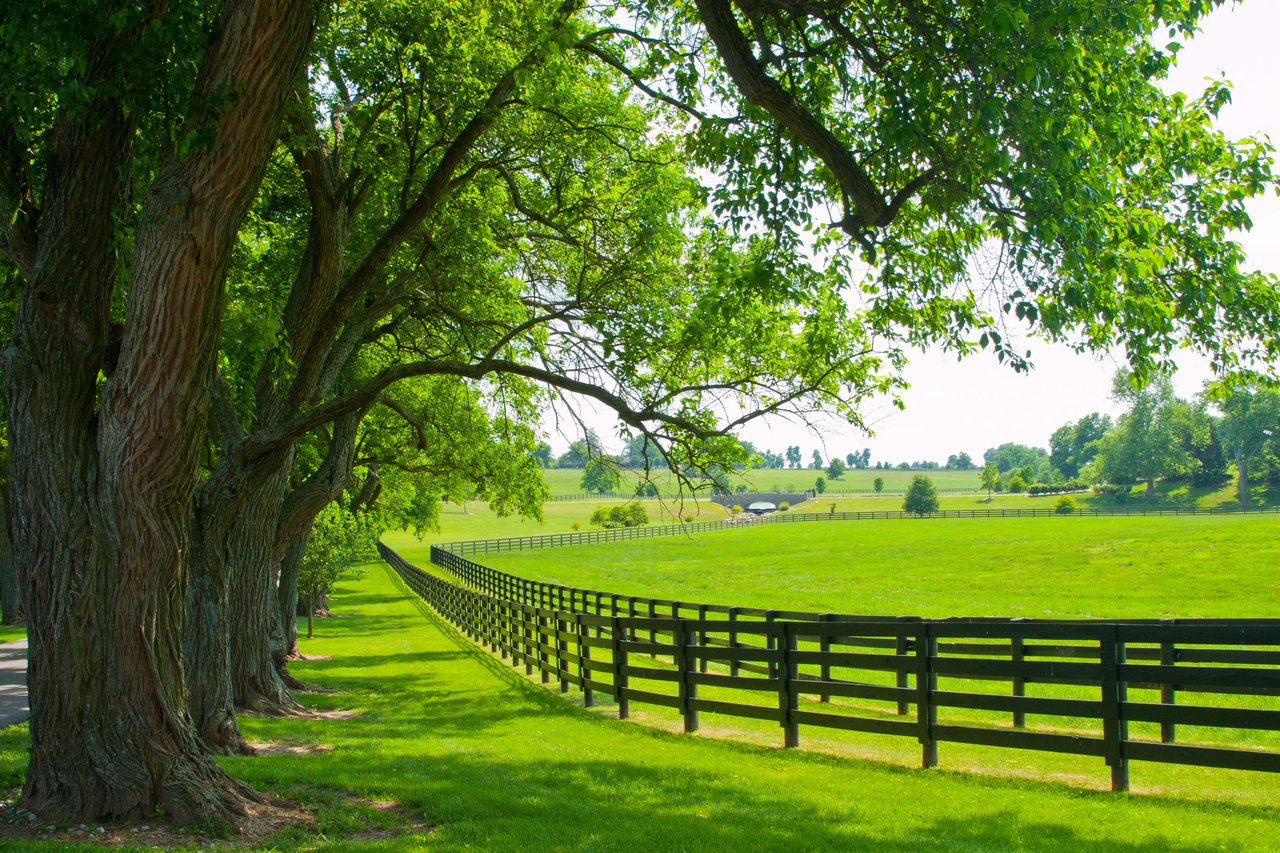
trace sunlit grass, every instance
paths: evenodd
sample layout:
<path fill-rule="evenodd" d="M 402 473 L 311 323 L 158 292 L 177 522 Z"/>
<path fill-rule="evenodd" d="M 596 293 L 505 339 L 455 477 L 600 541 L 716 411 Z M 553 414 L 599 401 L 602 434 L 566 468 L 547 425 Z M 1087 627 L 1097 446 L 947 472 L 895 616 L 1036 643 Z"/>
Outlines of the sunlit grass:
<path fill-rule="evenodd" d="M 913 770 L 915 743 L 839 741 L 806 731 L 804 751 L 777 750 L 777 728 L 762 726 L 752 742 L 733 743 L 715 739 L 717 718 L 704 716 L 705 737 L 672 734 L 673 717 L 641 710 L 641 724 L 615 721 L 609 706 L 587 711 L 524 679 L 416 609 L 378 566 L 359 581 L 344 585 L 333 601 L 340 618 L 323 621 L 304 652 L 333 659 L 298 662 L 294 673 L 340 692 L 303 697 L 311 708 L 353 710 L 359 716 L 332 720 L 245 718 L 244 727 L 253 740 L 328 747 L 329 751 L 225 760 L 226 768 L 260 788 L 322 801 L 325 791 L 347 791 L 370 800 L 394 800 L 434 828 L 428 835 L 375 842 L 346 842 L 288 836 L 269 849 L 500 851 L 587 850 L 717 851 L 872 850 L 1267 850 L 1280 835 L 1279 802 L 1270 776 L 1192 770 L 1194 786 L 1177 782 L 1176 774 L 1134 773 L 1139 797 L 1098 792 L 1105 773 L 1099 762 L 1062 758 L 1057 781 L 1022 780 L 1027 754 L 943 745 L 944 771 Z M 17 785 L 25 760 L 25 727 L 0 733 L 0 779 Z M 356 821 L 338 811 L 325 824 L 338 831 Z M 970 775 L 963 769 L 983 765 L 1002 775 Z M 6 849 L 76 849 L 12 843 Z M 856 758 L 869 750 L 877 761 Z"/>

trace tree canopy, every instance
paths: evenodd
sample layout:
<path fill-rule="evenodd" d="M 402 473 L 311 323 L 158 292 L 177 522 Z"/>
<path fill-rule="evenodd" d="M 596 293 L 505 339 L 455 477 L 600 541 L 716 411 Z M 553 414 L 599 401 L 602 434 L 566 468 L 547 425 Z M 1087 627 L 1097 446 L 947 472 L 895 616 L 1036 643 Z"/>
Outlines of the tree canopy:
<path fill-rule="evenodd" d="M 1265 142 L 1228 142 L 1212 126 L 1227 89 L 1215 84 L 1200 99 L 1165 95 L 1158 85 L 1176 56 L 1155 34 L 1189 35 L 1213 3 L 1086 0 L 1041 16 L 1031 0 L 950 4 L 699 0 L 688 2 L 409 4 L 370 0 L 233 0 L 203 5 L 11 3 L 0 18 L 0 265 L 17 303 L 3 370 L 12 475 L 14 553 L 20 555 L 32 639 L 32 747 L 23 805 L 61 820 L 164 811 L 181 821 L 232 821 L 253 794 L 224 776 L 207 752 L 236 750 L 235 707 L 286 704 L 277 596 L 297 582 L 302 548 L 321 510 L 334 500 L 373 501 L 394 470 L 421 477 L 402 502 L 421 521 L 441 494 L 481 494 L 500 508 L 537 510 L 536 421 L 553 398 L 582 397 L 616 414 L 627 437 L 648 437 L 675 471 L 724 471 L 749 455 L 732 433 L 757 416 L 830 411 L 860 425 L 863 399 L 897 391 L 908 345 L 938 345 L 963 353 L 984 347 L 1022 369 L 1016 329 L 1093 347 L 1120 345 L 1142 375 L 1185 342 L 1225 369 L 1280 350 L 1280 301 L 1272 279 L 1244 271 L 1231 232 L 1248 225 L 1244 202 L 1275 187 Z"/>

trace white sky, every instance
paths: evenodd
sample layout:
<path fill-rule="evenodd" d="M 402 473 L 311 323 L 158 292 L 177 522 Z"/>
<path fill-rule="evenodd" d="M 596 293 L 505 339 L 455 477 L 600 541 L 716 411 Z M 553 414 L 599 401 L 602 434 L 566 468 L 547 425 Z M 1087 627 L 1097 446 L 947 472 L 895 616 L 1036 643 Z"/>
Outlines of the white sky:
<path fill-rule="evenodd" d="M 789 445 L 801 445 L 806 463 L 816 447 L 825 457 L 870 447 L 874 461 L 945 461 L 949 454 L 965 451 L 978 460 L 985 449 L 1009 441 L 1047 447 L 1050 434 L 1059 426 L 1094 411 L 1118 413 L 1109 396 L 1111 377 L 1121 362 L 1115 357 L 1078 355 L 1064 347 L 1029 341 L 1036 367 L 1030 374 L 1016 374 L 985 353 L 958 362 L 953 355 L 926 352 L 912 357 L 904 376 L 912 386 L 903 393 L 904 412 L 885 402 L 869 404 L 863 412 L 875 435 L 870 437 L 836 420 L 818 426 L 818 433 L 803 425 L 779 420 L 753 423 L 740 436 L 761 448 L 780 453 Z M 1276 61 L 1276 36 L 1280 31 L 1280 1 L 1251 0 L 1241 4 L 1229 3 L 1205 19 L 1202 33 L 1185 43 L 1169 86 L 1194 95 L 1203 91 L 1205 78 L 1224 75 L 1233 83 L 1233 100 L 1219 116 L 1219 127 L 1231 138 L 1263 134 L 1280 143 L 1280 65 Z M 1280 199 L 1270 196 L 1252 204 L 1253 230 L 1239 237 L 1255 268 L 1280 274 Z M 1182 361 L 1174 382 L 1182 397 L 1195 394 L 1209 374 L 1204 362 L 1190 357 Z M 608 416 L 590 416 L 589 421 L 608 446 L 617 445 L 615 425 Z M 551 443 L 559 453 L 578 430 L 561 418 L 560 431 L 548 421 Z"/>

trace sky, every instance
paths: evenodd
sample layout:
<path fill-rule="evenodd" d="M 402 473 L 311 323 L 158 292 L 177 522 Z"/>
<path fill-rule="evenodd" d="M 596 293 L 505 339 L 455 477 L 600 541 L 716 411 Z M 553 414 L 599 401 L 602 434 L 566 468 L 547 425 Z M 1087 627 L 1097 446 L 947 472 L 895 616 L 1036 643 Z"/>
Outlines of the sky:
<path fill-rule="evenodd" d="M 905 409 L 900 411 L 887 400 L 869 401 L 862 409 L 873 436 L 836 420 L 804 424 L 775 419 L 748 424 L 739 437 L 780 454 L 788 445 L 800 445 L 807 461 L 815 448 L 826 458 L 869 447 L 874 462 L 946 461 L 948 456 L 963 451 L 978 460 L 986 449 L 1008 441 L 1048 448 L 1049 435 L 1061 425 L 1095 411 L 1116 415 L 1122 410 L 1109 399 L 1112 376 L 1123 360 L 1118 354 L 1080 355 L 1066 347 L 1028 340 L 1035 369 L 1028 374 L 1017 374 L 983 352 L 958 361 L 954 355 L 930 351 L 913 354 L 904 375 L 910 386 L 901 396 Z M 1266 135 L 1280 145 L 1280 66 L 1275 35 L 1280 32 L 1280 1 L 1251 0 L 1241 4 L 1227 3 L 1205 19 L 1201 33 L 1184 45 L 1167 88 L 1197 95 L 1204 89 L 1206 78 L 1225 76 L 1233 85 L 1232 102 L 1220 113 L 1218 126 L 1231 138 Z M 1251 203 L 1252 230 L 1239 236 L 1253 267 L 1280 275 L 1280 199 L 1270 196 Z M 1191 355 L 1180 359 L 1174 385 L 1181 397 L 1193 396 L 1211 375 L 1204 361 Z M 560 452 L 579 430 L 563 417 L 546 422 L 552 446 Z M 586 422 L 597 430 L 607 447 L 616 444 L 616 427 L 609 415 L 586 413 Z"/>

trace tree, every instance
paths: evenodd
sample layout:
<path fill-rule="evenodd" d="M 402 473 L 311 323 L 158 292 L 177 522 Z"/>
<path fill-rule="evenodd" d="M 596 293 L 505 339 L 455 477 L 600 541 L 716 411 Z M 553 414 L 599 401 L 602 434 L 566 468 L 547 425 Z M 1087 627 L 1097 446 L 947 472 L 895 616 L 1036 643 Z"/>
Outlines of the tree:
<path fill-rule="evenodd" d="M 646 436 L 640 435 L 627 438 L 621 458 L 621 464 L 626 468 L 648 472 L 652 472 L 666 467 L 666 460 L 659 446 Z"/>
<path fill-rule="evenodd" d="M 299 577 L 299 588 L 306 603 L 308 639 L 313 636 L 313 618 L 319 602 L 342 576 L 354 570 L 356 565 L 371 552 L 379 531 L 367 527 L 354 515 L 331 503 L 315 519 L 309 531 Z"/>
<path fill-rule="evenodd" d="M 1028 446 L 1010 442 L 988 450 L 984 452 L 984 462 L 995 462 L 999 470 L 1002 474 L 1015 469 L 1029 466 L 1033 472 L 1039 472 L 1047 466 L 1048 452 L 1042 448 Z M 1032 479 L 1040 479 L 1034 473 Z"/>
<path fill-rule="evenodd" d="M 826 492 L 827 482 L 824 477 L 820 476 L 815 479 L 814 489 L 817 494 L 822 494 Z"/>
<path fill-rule="evenodd" d="M 557 462 L 557 467 L 574 469 L 579 468 L 585 468 L 590 460 L 604 455 L 600 438 L 593 429 L 587 429 L 584 438 L 572 441 L 565 453 L 560 456 Z"/>
<path fill-rule="evenodd" d="M 998 489 L 1000 481 L 1000 472 L 996 461 L 987 461 L 981 471 L 981 486 L 988 491 L 988 502 L 992 499 L 994 491 Z"/>
<path fill-rule="evenodd" d="M 861 468 L 865 469 L 869 467 L 871 452 L 870 448 L 864 448 L 861 455 Z"/>
<path fill-rule="evenodd" d="M 918 474 L 913 476 L 912 480 L 907 490 L 902 510 L 922 516 L 937 511 L 938 503 L 936 488 L 929 477 L 923 474 Z"/>
<path fill-rule="evenodd" d="M 790 467 L 795 469 L 800 467 L 801 453 L 799 446 L 788 446 L 786 453 L 786 459 Z"/>
<path fill-rule="evenodd" d="M 1268 438 L 1280 431 L 1280 393 L 1259 383 L 1242 378 L 1234 382 L 1229 382 L 1206 385 L 1206 396 L 1215 401 L 1223 416 L 1218 429 L 1237 469 L 1237 502 L 1243 506 L 1251 503 L 1248 484 L 1251 463 L 1258 455 Z"/>
<path fill-rule="evenodd" d="M 540 467 L 546 469 L 553 467 L 552 448 L 545 442 L 540 442 L 532 455 Z"/>
<path fill-rule="evenodd" d="M 616 470 L 608 464 L 598 459 L 591 459 L 587 462 L 579 487 L 585 491 L 603 493 L 616 491 L 619 485 L 619 476 Z"/>
<path fill-rule="evenodd" d="M 849 468 L 855 468 L 859 467 L 860 455 L 851 452 L 846 454 L 845 460 L 846 464 Z"/>
<path fill-rule="evenodd" d="M 874 479 L 873 484 L 874 491 L 878 494 L 882 492 L 884 488 L 885 482 L 883 478 L 878 476 Z"/>
<path fill-rule="evenodd" d="M 1050 464 L 1066 479 L 1070 480 L 1078 478 L 1082 469 L 1093 461 L 1097 451 L 1097 443 L 1111 426 L 1110 416 L 1094 412 L 1073 423 L 1065 424 L 1057 429 L 1050 438 Z"/>
<path fill-rule="evenodd" d="M 822 457 L 819 451 L 815 449 L 812 453 L 812 460 L 809 466 L 814 470 L 823 470 L 823 462 Z"/>
<path fill-rule="evenodd" d="M 1171 381 L 1167 375 L 1158 376 L 1143 384 L 1135 385 L 1135 376 L 1127 370 L 1119 370 L 1113 379 L 1113 399 L 1130 404 L 1129 410 L 1118 418 L 1115 425 L 1098 443 L 1095 465 L 1101 475 L 1110 482 L 1145 481 L 1147 497 L 1155 496 L 1155 479 L 1181 475 L 1192 472 L 1194 459 L 1185 448 L 1183 438 L 1187 430 L 1193 428 L 1189 406 L 1175 397 Z"/>
<path fill-rule="evenodd" d="M 827 478 L 831 480 L 838 480 L 844 475 L 846 468 L 844 461 L 837 457 L 833 457 L 827 469 Z"/>
<path fill-rule="evenodd" d="M 1193 101 L 1162 96 L 1157 84 L 1173 57 L 1149 37 L 1160 27 L 1191 31 L 1202 4 L 1171 8 L 1108 3 L 1046 29 L 1004 4 L 955 5 L 922 27 L 911 4 L 876 9 L 822 4 L 638 4 L 605 20 L 578 3 L 486 5 L 482 28 L 440 25 L 458 10 L 436 4 L 332 4 L 230 0 L 212 7 L 10 4 L 0 39 L 0 253 L 21 294 L 3 377 L 11 439 L 13 536 L 31 628 L 32 746 L 22 805 L 58 821 L 163 811 L 178 821 L 231 821 L 249 793 L 216 769 L 182 706 L 190 673 L 225 659 L 267 678 L 276 574 L 320 509 L 351 481 L 362 424 L 393 384 L 418 376 L 444 377 L 469 412 L 492 407 L 498 422 L 530 424 L 551 395 L 584 394 L 701 466 L 734 456 L 729 434 L 758 413 L 832 410 L 858 426 L 857 401 L 902 387 L 896 372 L 906 342 L 979 343 L 1021 367 L 1001 331 L 1013 317 L 1056 337 L 1078 329 L 1092 347 L 1118 342 L 1144 368 L 1185 339 L 1227 364 L 1242 345 L 1275 355 L 1276 303 L 1270 281 L 1240 272 L 1238 247 L 1222 235 L 1247 221 L 1242 203 L 1272 186 L 1266 146 L 1230 145 L 1210 128 L 1225 89 Z M 1006 247 L 1012 273 L 990 313 L 966 290 L 970 256 L 995 238 Z M 833 263 L 807 264 L 798 235 L 818 231 Z M 866 305 L 849 313 L 846 280 L 867 264 Z M 230 630 L 229 595 L 252 611 L 254 631 Z M 811 218 L 827 199 L 839 213 L 828 233 Z M 717 418 L 732 395 L 748 400 L 742 417 Z M 266 309 L 250 324 L 254 285 Z M 866 44 L 895 46 L 868 62 Z"/>
<path fill-rule="evenodd" d="M 972 470 L 975 466 L 970 455 L 964 452 L 957 454 L 949 455 L 945 468 L 955 470 Z"/>

